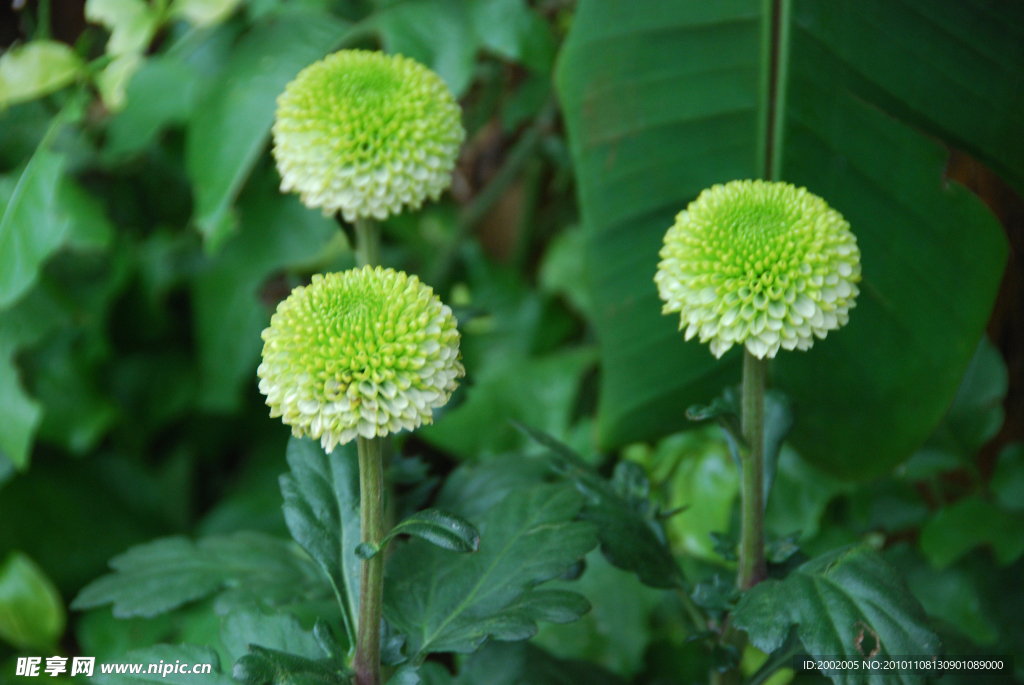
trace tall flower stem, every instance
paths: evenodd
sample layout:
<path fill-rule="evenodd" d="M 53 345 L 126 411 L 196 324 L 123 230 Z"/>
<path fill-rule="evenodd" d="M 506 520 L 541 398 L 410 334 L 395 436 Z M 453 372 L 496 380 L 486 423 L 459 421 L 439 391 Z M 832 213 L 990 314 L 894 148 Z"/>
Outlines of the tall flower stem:
<path fill-rule="evenodd" d="M 764 497 L 763 493 L 764 473 L 764 401 L 767 360 L 757 358 L 745 349 L 744 356 L 742 402 L 742 430 L 748 449 L 743 452 L 741 460 L 741 533 L 737 585 L 742 590 L 748 590 L 766 577 L 764 546 Z"/>
<path fill-rule="evenodd" d="M 378 553 L 371 558 L 363 561 L 361 569 L 357 645 L 353 667 L 355 671 L 357 685 L 380 685 L 380 628 L 383 593 L 384 554 Z M 385 534 L 382 441 L 381 437 L 367 438 L 360 436 L 357 439 L 360 479 L 361 541 L 378 548 Z"/>
<path fill-rule="evenodd" d="M 355 249 L 357 266 L 368 266 L 375 267 L 380 265 L 380 227 L 375 220 L 368 218 L 357 218 L 355 222 L 355 228 L 356 244 Z"/>

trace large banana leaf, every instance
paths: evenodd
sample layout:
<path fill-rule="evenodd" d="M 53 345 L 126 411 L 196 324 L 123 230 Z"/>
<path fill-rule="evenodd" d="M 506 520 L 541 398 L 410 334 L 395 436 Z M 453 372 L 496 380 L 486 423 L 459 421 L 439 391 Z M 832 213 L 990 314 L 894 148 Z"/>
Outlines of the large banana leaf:
<path fill-rule="evenodd" d="M 690 403 L 705 402 L 739 377 L 738 349 L 716 362 L 704 345 L 684 341 L 672 317 L 663 317 L 653 280 L 661 239 L 675 215 L 705 187 L 739 178 L 769 177 L 804 186 L 826 199 L 849 219 L 861 247 L 864 279 L 849 325 L 803 353 L 782 351 L 772 365 L 772 383 L 792 395 L 798 416 L 791 440 L 811 460 L 834 474 L 863 479 L 888 471 L 922 442 L 946 412 L 987 321 L 1006 259 L 1006 241 L 999 223 L 978 198 L 944 176 L 948 153 L 942 139 L 978 157 L 1020 190 L 1024 185 L 1024 3 L 971 0 L 645 0 L 642 11 L 626 0 L 580 0 L 572 29 L 559 60 L 557 79 L 576 167 L 583 219 L 590 232 L 589 271 L 603 364 L 598 436 L 607 448 L 685 428 L 684 410 Z"/>

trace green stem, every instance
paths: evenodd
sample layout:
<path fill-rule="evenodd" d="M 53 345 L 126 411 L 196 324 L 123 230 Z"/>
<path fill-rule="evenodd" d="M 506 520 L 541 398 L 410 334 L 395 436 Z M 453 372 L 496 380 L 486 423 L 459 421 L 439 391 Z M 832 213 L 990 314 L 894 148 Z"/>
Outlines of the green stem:
<path fill-rule="evenodd" d="M 763 499 L 764 459 L 763 451 L 764 439 L 764 399 L 767 362 L 752 355 L 749 351 L 744 351 L 742 411 L 742 430 L 748 449 L 744 450 L 741 459 L 741 534 L 737 585 L 742 590 L 748 590 L 766 577 L 764 548 L 764 503 Z"/>
<path fill-rule="evenodd" d="M 384 554 L 376 554 L 371 559 L 362 561 L 356 653 L 353 664 L 357 685 L 380 685 L 380 628 L 383 594 L 383 572 Z M 383 470 L 382 455 L 382 439 L 378 437 L 368 439 L 358 436 L 357 441 L 360 476 L 361 540 L 377 548 L 385 535 Z"/>
<path fill-rule="evenodd" d="M 380 265 L 380 228 L 375 220 L 368 218 L 357 218 L 355 222 L 355 228 L 356 244 L 355 249 L 357 266 L 368 266 L 375 267 Z"/>
<path fill-rule="evenodd" d="M 50 0 L 39 0 L 37 7 L 37 24 L 33 39 L 36 40 L 47 39 L 51 38 Z"/>

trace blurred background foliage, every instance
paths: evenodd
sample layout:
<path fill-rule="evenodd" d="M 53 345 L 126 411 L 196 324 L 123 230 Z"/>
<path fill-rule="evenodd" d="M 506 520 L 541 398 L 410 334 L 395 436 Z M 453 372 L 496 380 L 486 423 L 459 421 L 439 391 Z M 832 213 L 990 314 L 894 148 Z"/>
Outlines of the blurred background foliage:
<path fill-rule="evenodd" d="M 314 273 L 354 266 L 349 232 L 279 192 L 268 143 L 276 96 L 301 67 L 340 47 L 378 48 L 414 57 L 441 73 L 463 105 L 467 137 L 450 194 L 419 212 L 384 223 L 383 264 L 418 274 L 456 308 L 468 380 L 434 425 L 401 442 L 393 473 L 406 507 L 415 508 L 435 498 L 440 482 L 462 462 L 502 463 L 501 456 L 531 449 L 510 418 L 568 442 L 607 475 L 619 460 L 642 466 L 666 521 L 667 534 L 690 579 L 709 583 L 730 568 L 729 542 L 737 536 L 737 473 L 717 427 L 680 432 L 687 402 L 707 402 L 737 377 L 732 355 L 716 365 L 701 345 L 686 346 L 652 303 L 656 244 L 670 216 L 709 183 L 759 174 L 765 158 L 728 107 L 711 116 L 716 91 L 712 56 L 746 63 L 722 47 L 752 28 L 736 17 L 737 36 L 710 36 L 725 25 L 672 13 L 602 14 L 566 0 L 18 0 L 0 12 L 0 385 L 0 680 L 20 653 L 87 654 L 114 661 L 128 649 L 162 642 L 216 643 L 218 618 L 201 602 L 153 619 L 114 620 L 108 607 L 68 616 L 65 603 L 129 546 L 168 534 L 209 535 L 249 529 L 285 536 L 279 488 L 288 430 L 269 416 L 254 383 L 263 330 L 277 302 Z M 806 36 L 794 42 L 793 146 L 782 176 L 820 192 L 849 216 L 862 240 L 868 276 L 875 258 L 889 275 L 906 269 L 915 229 L 942 226 L 943 250 L 922 249 L 909 262 L 928 272 L 920 283 L 895 279 L 887 295 L 913 288 L 923 328 L 885 340 L 854 329 L 871 304 L 853 311 L 851 329 L 816 347 L 810 371 L 778 367 L 779 384 L 796 399 L 797 432 L 778 460 L 766 520 L 778 566 L 858 540 L 872 541 L 902 570 L 954 653 L 1014 653 L 1024 675 L 1024 439 L 1022 228 L 1020 128 L 1007 130 L 1005 143 L 942 135 L 949 121 L 896 106 L 869 83 L 854 83 L 856 121 L 834 124 L 837 137 L 865 129 L 901 142 L 887 158 L 874 141 L 852 138 L 827 167 L 841 175 L 822 182 L 798 136 L 816 120 L 814 85 L 837 77 Z M 705 678 L 709 656 L 686 634 L 672 593 L 653 590 L 593 553 L 578 583 L 595 608 L 577 624 L 545 625 L 530 645 L 490 645 L 462 665 L 467 682 L 534 664 L 543 684 L 595 676 L 575 659 L 598 663 L 627 681 L 688 684 Z M 909 195 L 931 208 L 889 243 L 885 211 Z M 840 178 L 847 162 L 876 169 L 892 191 L 883 201 Z M 705 149 L 694 168 L 677 169 L 674 146 Z M 1009 65 L 1024 71 L 1024 39 L 1000 46 Z M 860 392 L 863 375 L 899 378 L 897 386 Z M 959 54 L 942 72 L 972 79 L 970 58 Z M 751 72 L 736 92 L 756 99 L 757 75 Z M 745 148 L 737 158 L 715 146 L 716 135 Z M 813 34 L 815 3 L 804 3 L 804 31 Z M 822 370 L 847 365 L 835 391 Z M 627 175 L 606 172 L 621 153 Z M 909 145 L 927 172 L 905 162 Z M 873 150 L 865 160 L 847 160 L 856 149 Z"/>

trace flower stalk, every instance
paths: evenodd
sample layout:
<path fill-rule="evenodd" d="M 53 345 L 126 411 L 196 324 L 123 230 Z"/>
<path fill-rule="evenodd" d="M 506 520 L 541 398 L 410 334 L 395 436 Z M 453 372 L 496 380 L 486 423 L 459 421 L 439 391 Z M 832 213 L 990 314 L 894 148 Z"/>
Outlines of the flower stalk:
<path fill-rule="evenodd" d="M 764 403 L 767 360 L 756 357 L 746 350 L 744 356 L 742 399 L 742 431 L 748 449 L 741 451 L 741 532 L 737 586 L 742 590 L 748 590 L 766 577 L 764 545 Z"/>
<path fill-rule="evenodd" d="M 376 554 L 372 558 L 363 561 L 361 570 L 357 644 L 353 665 L 357 685 L 380 685 L 380 629 L 383 595 L 383 554 Z M 385 534 L 382 437 L 365 438 L 360 435 L 357 439 L 360 479 L 361 541 L 378 548 Z"/>
<path fill-rule="evenodd" d="M 361 267 L 366 266 L 375 267 L 380 264 L 380 226 L 373 218 L 360 217 L 354 221 L 356 242 L 355 249 L 357 266 Z"/>
<path fill-rule="evenodd" d="M 380 665 L 380 630 L 383 596 L 383 554 L 377 554 L 363 561 L 361 567 L 357 646 L 353 665 L 357 685 L 377 685 L 381 682 Z M 360 489 L 361 541 L 377 548 L 386 534 L 387 525 L 384 506 L 383 457 L 383 443 L 390 438 L 374 437 L 369 439 L 359 436 L 357 442 L 359 461 Z M 355 220 L 356 262 L 359 267 L 380 265 L 380 227 L 374 219 L 361 217 Z"/>

